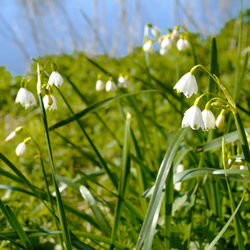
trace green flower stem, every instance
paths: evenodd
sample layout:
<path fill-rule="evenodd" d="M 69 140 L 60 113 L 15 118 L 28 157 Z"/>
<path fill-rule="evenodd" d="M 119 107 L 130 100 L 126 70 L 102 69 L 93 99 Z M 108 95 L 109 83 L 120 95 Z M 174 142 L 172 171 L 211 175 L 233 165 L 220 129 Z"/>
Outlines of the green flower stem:
<path fill-rule="evenodd" d="M 225 85 L 220 81 L 216 75 L 210 73 L 203 65 L 199 64 L 195 66 L 190 70 L 190 72 L 192 75 L 197 68 L 201 68 L 216 82 L 223 92 L 226 98 L 231 106 L 231 107 L 235 112 L 236 110 L 236 105 L 233 98 L 232 97 Z"/>
<path fill-rule="evenodd" d="M 40 104 L 42 115 L 45 131 L 45 133 L 47 144 L 49 154 L 50 164 L 51 167 L 53 184 L 55 189 L 56 195 L 57 207 L 58 209 L 60 222 L 63 236 L 65 242 L 66 248 L 68 250 L 72 249 L 71 247 L 69 231 L 66 217 L 63 204 L 62 201 L 56 178 L 56 176 L 54 164 L 53 157 L 50 140 L 48 129 L 47 119 L 45 109 L 44 107 L 41 93 L 39 94 L 38 95 Z"/>
<path fill-rule="evenodd" d="M 218 100 L 227 104 L 226 100 L 222 99 L 224 98 L 219 97 L 215 97 L 211 99 L 207 102 L 207 103 L 205 107 L 205 109 L 209 110 L 212 102 L 216 100 Z"/>
<path fill-rule="evenodd" d="M 246 135 L 245 130 L 242 123 L 241 119 L 238 113 L 238 112 L 234 113 L 233 113 L 237 130 L 239 135 L 239 139 L 242 149 L 247 165 L 249 171 L 250 173 L 250 156 L 249 147 Z"/>

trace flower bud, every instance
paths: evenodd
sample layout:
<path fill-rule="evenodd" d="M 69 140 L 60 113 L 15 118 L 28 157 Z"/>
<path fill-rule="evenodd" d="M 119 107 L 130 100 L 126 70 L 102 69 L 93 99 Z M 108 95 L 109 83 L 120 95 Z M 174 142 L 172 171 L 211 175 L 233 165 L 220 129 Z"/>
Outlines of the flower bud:
<path fill-rule="evenodd" d="M 217 116 L 216 123 L 216 127 L 219 128 L 223 127 L 224 126 L 225 118 L 225 110 L 223 109 L 218 117 Z"/>

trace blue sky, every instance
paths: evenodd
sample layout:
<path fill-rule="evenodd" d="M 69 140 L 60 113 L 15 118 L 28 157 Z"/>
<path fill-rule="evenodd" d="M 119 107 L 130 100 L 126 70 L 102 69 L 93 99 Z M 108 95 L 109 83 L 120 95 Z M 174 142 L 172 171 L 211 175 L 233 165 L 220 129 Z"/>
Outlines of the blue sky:
<path fill-rule="evenodd" d="M 0 25 L 0 65 L 3 65 L 15 75 L 24 73 L 28 69 L 31 62 L 30 58 L 45 55 L 43 54 L 71 53 L 75 50 L 87 51 L 93 54 L 103 53 L 100 43 L 96 42 L 95 30 L 98 32 L 101 42 L 111 56 L 118 56 L 125 55 L 131 47 L 141 45 L 143 38 L 144 24 L 151 23 L 163 30 L 173 27 L 178 24 L 185 24 L 190 31 L 203 33 L 203 35 L 216 34 L 223 26 L 225 22 L 234 17 L 238 17 L 240 6 L 240 1 L 236 0 L 152 0 L 46 0 L 42 1 L 36 0 L 31 1 L 27 0 L 1 0 Z M 250 1 L 243 0 L 243 9 L 250 8 Z M 86 19 L 86 15 L 92 24 L 90 25 Z"/>

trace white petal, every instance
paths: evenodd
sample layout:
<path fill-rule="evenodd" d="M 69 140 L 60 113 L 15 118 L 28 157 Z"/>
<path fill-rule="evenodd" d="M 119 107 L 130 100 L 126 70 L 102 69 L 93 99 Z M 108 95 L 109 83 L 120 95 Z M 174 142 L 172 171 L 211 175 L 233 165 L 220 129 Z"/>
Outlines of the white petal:
<path fill-rule="evenodd" d="M 6 142 L 10 141 L 14 139 L 16 135 L 16 133 L 17 132 L 13 131 L 6 137 L 5 142 Z"/>
<path fill-rule="evenodd" d="M 55 85 L 56 87 L 60 87 L 63 83 L 63 79 L 62 76 L 58 73 L 59 72 L 53 71 L 50 76 L 48 82 L 48 83 L 50 86 Z"/>
<path fill-rule="evenodd" d="M 17 94 L 16 100 L 15 101 L 16 103 L 20 103 L 21 105 L 27 109 L 28 108 L 32 106 L 34 106 L 38 103 L 37 102 L 33 94 L 25 88 L 20 88 Z"/>
<path fill-rule="evenodd" d="M 161 44 L 161 48 L 164 49 L 169 50 L 171 48 L 172 44 L 171 40 L 169 38 L 165 37 L 162 41 Z"/>
<path fill-rule="evenodd" d="M 22 156 L 25 152 L 26 148 L 26 144 L 23 142 L 19 144 L 16 148 L 16 155 L 18 156 Z"/>
<path fill-rule="evenodd" d="M 178 81 L 174 87 L 178 92 L 182 92 L 187 98 L 191 97 L 192 95 L 197 93 L 198 89 L 198 88 L 195 76 L 189 72 L 187 73 L 181 77 L 179 81 Z"/>
<path fill-rule="evenodd" d="M 215 118 L 213 114 L 210 110 L 205 110 L 207 109 L 203 110 L 202 115 L 203 120 L 204 124 L 204 128 L 205 130 L 214 129 L 215 125 Z"/>
<path fill-rule="evenodd" d="M 182 121 L 182 126 L 185 127 L 190 126 L 192 129 L 196 130 L 200 128 L 204 129 L 204 123 L 203 123 L 201 110 L 196 106 L 192 106 L 185 112 L 184 117 Z"/>
<path fill-rule="evenodd" d="M 108 80 L 106 84 L 106 91 L 108 92 L 112 90 L 115 90 L 116 88 L 116 86 L 114 82 L 110 80 Z"/>
<path fill-rule="evenodd" d="M 100 91 L 104 89 L 104 84 L 102 80 L 97 80 L 96 85 L 96 91 Z"/>

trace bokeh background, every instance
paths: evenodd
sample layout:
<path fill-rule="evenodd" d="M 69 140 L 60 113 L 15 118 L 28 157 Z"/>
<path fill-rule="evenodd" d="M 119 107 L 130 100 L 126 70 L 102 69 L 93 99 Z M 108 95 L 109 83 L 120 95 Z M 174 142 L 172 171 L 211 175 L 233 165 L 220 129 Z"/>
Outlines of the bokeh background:
<path fill-rule="evenodd" d="M 112 57 L 123 56 L 132 51 L 137 46 L 142 44 L 144 24 L 151 23 L 157 26 L 163 31 L 173 27 L 178 24 L 181 25 L 185 24 L 189 31 L 199 33 L 204 37 L 217 34 L 227 21 L 238 16 L 240 8 L 239 0 L 143 0 L 32 0 L 1 0 L 0 23 L 0 65 L 4 65 L 13 75 L 24 74 L 28 69 L 31 63 L 31 58 L 41 56 L 48 54 L 71 53 L 74 51 L 83 51 L 92 56 L 102 54 L 107 54 Z M 243 11 L 250 7 L 250 1 L 243 0 Z"/>

